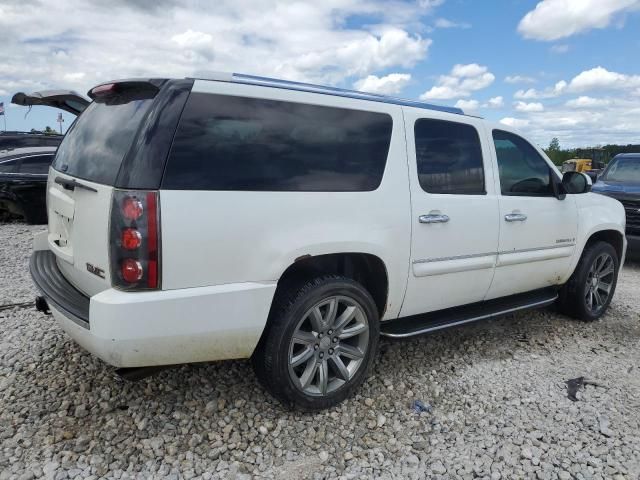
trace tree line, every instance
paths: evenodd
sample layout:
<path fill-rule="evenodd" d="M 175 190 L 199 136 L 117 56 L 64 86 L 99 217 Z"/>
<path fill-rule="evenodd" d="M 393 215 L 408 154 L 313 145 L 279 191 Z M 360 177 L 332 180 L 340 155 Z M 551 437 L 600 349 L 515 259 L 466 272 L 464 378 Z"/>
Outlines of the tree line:
<path fill-rule="evenodd" d="M 591 157 L 578 156 L 578 150 L 589 150 L 593 148 L 601 149 L 605 151 L 605 157 L 609 159 L 620 153 L 640 153 L 640 144 L 617 145 L 611 144 L 595 147 L 585 147 L 574 149 L 562 149 L 559 142 L 558 138 L 553 138 L 548 147 L 544 149 L 545 152 L 554 163 L 555 165 L 560 166 L 567 160 L 578 158 L 589 158 Z"/>

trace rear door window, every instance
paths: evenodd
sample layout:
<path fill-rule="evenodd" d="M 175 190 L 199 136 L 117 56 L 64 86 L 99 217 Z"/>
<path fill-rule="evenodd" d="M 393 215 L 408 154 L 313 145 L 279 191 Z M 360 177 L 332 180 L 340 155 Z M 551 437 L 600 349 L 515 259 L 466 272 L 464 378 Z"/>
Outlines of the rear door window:
<path fill-rule="evenodd" d="M 112 104 L 92 102 L 76 120 L 59 147 L 54 163 L 55 169 L 75 177 L 102 184 L 109 185 L 114 184 L 123 159 L 130 148 L 137 131 L 153 100 L 149 99 L 127 101 L 127 103 Z"/>
<path fill-rule="evenodd" d="M 164 189 L 272 191 L 372 191 L 380 185 L 385 168 L 392 132 L 392 119 L 388 114 L 271 100 L 209 94 L 194 92 L 190 95 L 176 134 L 163 180 Z"/>
<path fill-rule="evenodd" d="M 434 194 L 455 194 L 480 195 L 485 194 L 483 159 L 479 135 L 476 129 L 470 125 L 447 121 L 428 119 L 420 119 L 415 122 L 414 132 L 416 147 L 416 157 L 419 183 L 424 191 Z"/>

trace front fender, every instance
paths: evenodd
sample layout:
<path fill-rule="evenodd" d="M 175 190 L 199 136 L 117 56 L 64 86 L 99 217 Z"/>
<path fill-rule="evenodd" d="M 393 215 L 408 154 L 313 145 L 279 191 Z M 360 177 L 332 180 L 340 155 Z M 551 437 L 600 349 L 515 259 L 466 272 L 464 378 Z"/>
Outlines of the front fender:
<path fill-rule="evenodd" d="M 593 193 L 581 195 L 576 195 L 576 200 L 579 218 L 578 223 L 578 234 L 576 242 L 576 252 L 572 261 L 570 273 L 574 271 L 590 238 L 596 233 L 606 231 L 613 231 L 619 234 L 623 240 L 623 251 L 620 261 L 621 267 L 624 262 L 626 249 L 625 226 L 626 221 L 624 207 L 618 200 Z"/>

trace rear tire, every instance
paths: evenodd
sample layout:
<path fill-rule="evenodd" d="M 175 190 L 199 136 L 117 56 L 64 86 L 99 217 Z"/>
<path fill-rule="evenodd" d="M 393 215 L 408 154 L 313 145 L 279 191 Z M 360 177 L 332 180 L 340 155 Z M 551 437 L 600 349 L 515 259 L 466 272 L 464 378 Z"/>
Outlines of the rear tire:
<path fill-rule="evenodd" d="M 599 319 L 607 310 L 615 292 L 619 268 L 619 261 L 617 253 L 613 246 L 607 242 L 598 241 L 586 247 L 578 264 L 572 276 L 561 290 L 558 302 L 558 308 L 560 312 L 577 319 L 585 321 L 593 321 Z"/>
<path fill-rule="evenodd" d="M 345 277 L 326 275 L 311 280 L 280 285 L 276 294 L 266 329 L 251 359 L 258 380 L 271 394 L 287 406 L 306 411 L 316 411 L 332 407 L 351 395 L 364 381 L 374 360 L 379 338 L 379 319 L 375 302 L 367 290 L 357 282 Z"/>

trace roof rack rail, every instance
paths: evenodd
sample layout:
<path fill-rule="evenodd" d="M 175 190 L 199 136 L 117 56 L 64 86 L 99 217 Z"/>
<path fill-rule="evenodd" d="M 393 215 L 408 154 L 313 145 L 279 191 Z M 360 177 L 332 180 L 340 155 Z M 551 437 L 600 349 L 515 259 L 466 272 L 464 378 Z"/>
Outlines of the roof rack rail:
<path fill-rule="evenodd" d="M 424 102 L 365 92 L 334 87 L 284 80 L 252 75 L 235 73 L 221 73 L 213 73 L 210 77 L 201 79 L 265 86 L 300 91 L 373 101 L 438 111 L 462 115 L 466 115 L 461 108 L 430 104 Z"/>

